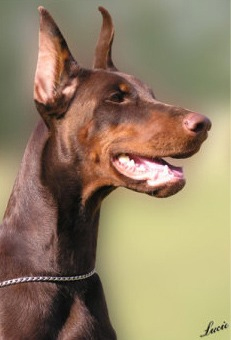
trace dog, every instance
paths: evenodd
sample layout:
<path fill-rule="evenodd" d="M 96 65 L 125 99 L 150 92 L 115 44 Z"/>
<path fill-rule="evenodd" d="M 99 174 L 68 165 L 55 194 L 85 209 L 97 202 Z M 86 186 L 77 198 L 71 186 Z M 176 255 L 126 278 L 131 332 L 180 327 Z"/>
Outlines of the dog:
<path fill-rule="evenodd" d="M 157 197 L 167 197 L 176 193 L 184 187 L 185 180 L 182 168 L 169 164 L 164 157 L 181 158 L 189 157 L 198 152 L 211 127 L 211 121 L 201 114 L 158 101 L 149 87 L 134 76 L 120 72 L 115 66 L 112 60 L 111 50 L 114 34 L 114 28 L 111 16 L 105 8 L 99 7 L 103 21 L 95 53 L 93 69 L 82 68 L 73 57 L 64 38 L 55 22 L 46 9 L 39 7 L 40 18 L 39 49 L 34 88 L 34 100 L 41 119 L 31 136 L 0 228 L 0 340 L 72 340 L 116 340 L 116 334 L 111 324 L 100 279 L 95 270 L 97 238 L 101 201 L 119 186 Z"/>

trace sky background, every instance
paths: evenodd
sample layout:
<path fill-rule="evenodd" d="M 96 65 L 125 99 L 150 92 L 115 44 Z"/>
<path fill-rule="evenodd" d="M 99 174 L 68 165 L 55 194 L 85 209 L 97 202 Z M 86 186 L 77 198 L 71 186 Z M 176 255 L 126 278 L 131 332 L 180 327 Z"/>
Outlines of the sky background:
<path fill-rule="evenodd" d="M 135 75 L 150 85 L 159 100 L 184 107 L 205 114 L 212 120 L 213 126 L 208 138 L 198 154 L 189 159 L 174 163 L 183 164 L 187 180 L 186 186 L 179 194 L 167 199 L 157 199 L 123 189 L 119 189 L 106 199 L 102 207 L 98 247 L 97 268 L 104 286 L 112 323 L 117 332 L 119 340 L 197 340 L 212 320 L 217 326 L 229 320 L 229 208 L 229 166 L 230 162 L 229 113 L 229 0 L 196 0 L 192 1 L 174 0 L 119 0 L 115 1 L 75 0 L 33 0 L 0 0 L 0 212 L 2 217 L 29 136 L 39 118 L 33 103 L 33 81 L 37 58 L 38 32 L 38 6 L 42 5 L 50 11 L 61 29 L 74 56 L 84 67 L 91 67 L 96 43 L 101 23 L 101 16 L 97 9 L 98 5 L 104 5 L 113 16 L 116 32 L 113 48 L 113 60 L 119 70 Z M 220 340 L 230 339 L 229 329 L 210 336 Z"/>

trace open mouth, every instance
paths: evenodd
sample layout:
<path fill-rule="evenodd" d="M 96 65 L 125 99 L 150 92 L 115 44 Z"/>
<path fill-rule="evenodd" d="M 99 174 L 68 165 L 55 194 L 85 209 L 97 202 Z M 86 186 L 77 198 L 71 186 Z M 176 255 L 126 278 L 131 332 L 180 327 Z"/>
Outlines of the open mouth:
<path fill-rule="evenodd" d="M 135 155 L 131 154 L 120 154 L 114 158 L 112 162 L 117 171 L 121 174 L 131 179 L 139 181 L 145 181 L 147 185 L 154 188 L 170 182 L 175 182 L 180 180 L 184 180 L 183 168 L 174 166 L 170 164 L 161 158 L 149 158 Z"/>

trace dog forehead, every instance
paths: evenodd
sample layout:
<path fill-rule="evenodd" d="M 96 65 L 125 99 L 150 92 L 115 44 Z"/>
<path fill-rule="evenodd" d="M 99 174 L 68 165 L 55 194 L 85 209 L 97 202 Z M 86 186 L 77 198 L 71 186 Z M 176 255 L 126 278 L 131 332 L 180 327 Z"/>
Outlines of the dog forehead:
<path fill-rule="evenodd" d="M 145 83 L 136 77 L 128 74 L 124 73 L 117 72 L 118 76 L 119 75 L 133 87 L 138 92 L 139 96 L 149 101 L 154 99 L 154 95 L 152 89 Z"/>
<path fill-rule="evenodd" d="M 152 90 L 149 86 L 139 79 L 131 75 L 125 73 L 112 71 L 114 72 L 103 70 L 97 70 L 93 75 L 99 86 L 100 87 L 104 88 L 104 87 L 108 88 L 116 86 L 120 90 L 123 92 L 127 93 L 131 92 L 135 90 L 139 96 L 149 101 L 154 99 L 154 96 Z"/>
<path fill-rule="evenodd" d="M 126 80 L 122 73 L 114 72 L 106 70 L 96 69 L 98 70 L 93 70 L 93 72 L 91 74 L 91 82 L 98 83 L 96 84 L 100 86 L 101 87 L 113 85 L 117 85 L 118 86 L 122 85 L 128 86 L 129 84 L 128 80 Z"/>

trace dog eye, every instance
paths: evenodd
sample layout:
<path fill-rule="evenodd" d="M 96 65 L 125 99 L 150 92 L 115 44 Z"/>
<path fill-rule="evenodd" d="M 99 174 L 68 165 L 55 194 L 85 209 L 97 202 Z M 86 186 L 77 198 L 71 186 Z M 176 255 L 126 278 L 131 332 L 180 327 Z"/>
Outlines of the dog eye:
<path fill-rule="evenodd" d="M 110 97 L 105 101 L 116 103 L 122 103 L 124 100 L 124 96 L 125 94 L 121 92 L 117 91 L 119 92 L 116 92 L 110 95 Z"/>

